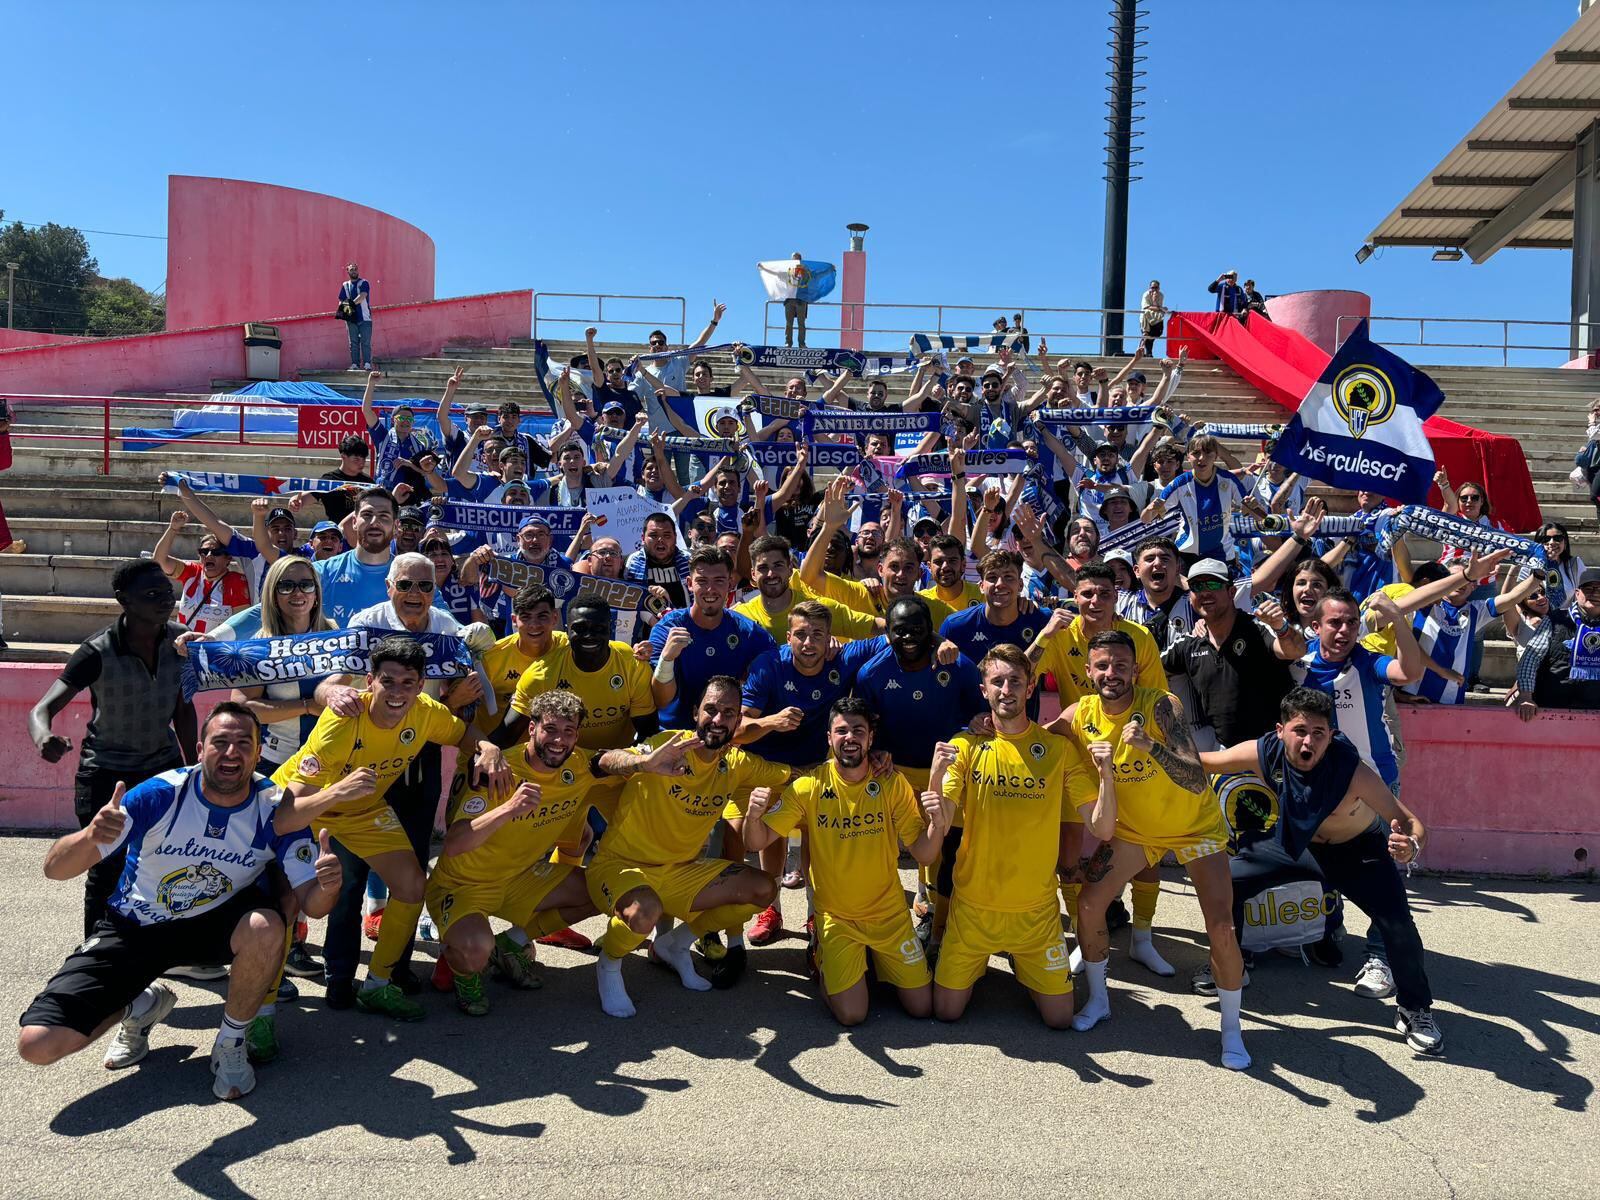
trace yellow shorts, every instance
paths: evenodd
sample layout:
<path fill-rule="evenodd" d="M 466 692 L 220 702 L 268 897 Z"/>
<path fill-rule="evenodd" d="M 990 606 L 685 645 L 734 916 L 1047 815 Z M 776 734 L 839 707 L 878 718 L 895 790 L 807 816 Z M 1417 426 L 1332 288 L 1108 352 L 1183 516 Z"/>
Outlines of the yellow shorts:
<path fill-rule="evenodd" d="M 356 816 L 328 815 L 313 820 L 311 831 L 315 838 L 325 829 L 351 853 L 367 861 L 378 855 L 394 851 L 413 853 L 412 847 L 397 815 L 391 807 L 385 804 Z"/>
<path fill-rule="evenodd" d="M 1228 842 L 1227 828 L 1219 821 L 1215 826 L 1194 829 L 1170 836 L 1151 835 L 1145 832 L 1129 830 L 1119 824 L 1114 835 L 1117 840 L 1137 845 L 1144 851 L 1148 865 L 1153 866 L 1159 864 L 1168 852 L 1172 853 L 1179 865 L 1185 865 L 1201 857 L 1226 851 Z"/>
<path fill-rule="evenodd" d="M 465 882 L 452 878 L 447 864 L 440 864 L 428 881 L 425 896 L 425 904 L 441 935 L 447 932 L 451 924 L 469 915 L 500 917 L 518 927 L 524 927 L 531 921 L 540 904 L 577 868 L 550 861 L 541 861 L 509 878 L 495 883 Z"/>
<path fill-rule="evenodd" d="M 602 849 L 591 862 L 585 873 L 589 894 L 596 907 L 604 915 L 613 915 L 620 900 L 630 892 L 645 886 L 655 892 L 665 913 L 680 920 L 689 920 L 699 911 L 690 906 L 700 891 L 736 865 L 724 860 L 697 860 L 686 864 L 644 865 L 607 855 Z"/>
<path fill-rule="evenodd" d="M 958 892 L 952 902 L 949 920 L 938 959 L 934 981 L 941 987 L 956 990 L 972 987 L 985 973 L 991 955 L 1002 952 L 1010 954 L 1016 978 L 1028 989 L 1042 995 L 1063 995 L 1072 989 L 1069 959 L 1058 912 L 1054 902 L 1031 912 L 1009 912 L 987 909 L 964 902 Z"/>
<path fill-rule="evenodd" d="M 931 977 L 923 947 L 914 930 L 909 911 L 902 908 L 897 915 L 863 921 L 848 920 L 823 911 L 817 913 L 818 964 L 826 994 L 837 995 L 854 986 L 865 975 L 867 949 L 872 951 L 874 966 L 879 979 L 898 988 L 917 988 L 928 984 Z"/>

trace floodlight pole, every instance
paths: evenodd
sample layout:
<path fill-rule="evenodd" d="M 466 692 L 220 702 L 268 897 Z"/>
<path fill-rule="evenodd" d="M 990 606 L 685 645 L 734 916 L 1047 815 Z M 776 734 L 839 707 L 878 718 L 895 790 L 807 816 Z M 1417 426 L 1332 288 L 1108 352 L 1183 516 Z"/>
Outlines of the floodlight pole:
<path fill-rule="evenodd" d="M 1109 357 L 1122 355 L 1126 288 L 1128 211 L 1131 176 L 1133 127 L 1137 119 L 1133 110 L 1143 104 L 1135 96 L 1144 89 L 1135 82 L 1145 73 L 1135 68 L 1144 58 L 1135 52 L 1146 44 L 1138 39 L 1146 28 L 1138 23 L 1145 14 L 1137 7 L 1137 0 L 1116 0 L 1112 16 L 1108 78 L 1110 98 L 1107 102 L 1106 189 L 1102 284 L 1102 352 Z"/>

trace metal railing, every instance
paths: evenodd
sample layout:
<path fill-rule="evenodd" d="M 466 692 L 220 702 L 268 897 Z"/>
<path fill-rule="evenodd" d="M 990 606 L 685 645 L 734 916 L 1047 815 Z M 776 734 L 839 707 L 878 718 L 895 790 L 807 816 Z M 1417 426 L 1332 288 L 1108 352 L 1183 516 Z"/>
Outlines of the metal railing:
<path fill-rule="evenodd" d="M 834 340 L 842 329 L 863 334 L 863 350 L 883 352 L 904 351 L 913 334 L 948 334 L 956 336 L 987 336 L 994 333 L 993 320 L 1002 317 L 1009 323 L 1019 312 L 1032 349 L 1044 340 L 1064 350 L 1076 350 L 1079 354 L 1098 355 L 1106 337 L 1105 320 L 1108 313 L 1119 312 L 1133 319 L 1125 322 L 1123 341 L 1133 343 L 1139 342 L 1139 309 L 1060 308 L 994 305 L 912 304 L 818 302 L 808 305 L 808 339 L 813 330 Z M 784 301 L 767 300 L 764 309 L 763 340 L 768 345 L 785 330 Z M 832 310 L 832 314 L 814 319 L 819 310 Z"/>
<path fill-rule="evenodd" d="M 114 443 L 159 446 L 166 448 L 152 468 L 187 469 L 173 458 L 183 458 L 202 447 L 264 447 L 279 452 L 313 455 L 319 451 L 299 449 L 296 431 L 249 431 L 246 420 L 251 411 L 278 415 L 295 410 L 292 406 L 264 404 L 259 397 L 228 397 L 211 394 L 175 394 L 153 398 L 127 396 L 3 393 L 12 410 L 11 437 L 14 443 L 56 445 L 66 449 L 94 449 L 100 460 L 100 474 L 111 475 Z M 123 410 L 148 408 L 197 410 L 201 408 L 237 409 L 237 434 L 231 428 L 233 418 L 228 416 L 230 430 L 208 429 L 193 437 L 175 438 L 124 434 L 122 422 L 138 419 L 125 413 L 113 428 L 113 413 Z M 29 422 L 30 409 L 83 409 L 85 429 Z M 64 427 L 72 432 L 46 432 Z M 194 469 L 207 470 L 207 466 L 196 464 Z"/>
<path fill-rule="evenodd" d="M 672 344 L 682 345 L 686 338 L 686 302 L 683 296 L 659 296 L 620 294 L 535 292 L 533 299 L 533 336 L 539 339 L 541 321 L 548 325 L 575 325 L 581 328 L 615 326 L 650 329 L 659 328 L 668 333 L 675 326 L 679 332 Z M 606 301 L 651 304 L 677 305 L 677 319 L 661 316 L 646 320 L 634 319 L 629 316 L 607 316 Z M 575 316 L 554 314 L 548 311 L 552 300 L 594 301 L 593 313 Z M 541 298 L 546 302 L 546 311 L 541 313 Z M 570 311 L 572 306 L 555 306 Z"/>
<path fill-rule="evenodd" d="M 1372 339 L 1388 347 L 1406 347 L 1445 352 L 1445 357 L 1420 360 L 1429 365 L 1490 365 L 1497 356 L 1501 366 L 1559 366 L 1574 358 L 1571 349 L 1573 322 L 1508 319 L 1382 316 L 1362 317 L 1344 314 L 1336 319 L 1336 345 L 1341 345 L 1363 319 L 1369 320 Z M 1593 346 L 1600 338 L 1600 322 L 1590 322 L 1587 341 Z M 1536 355 L 1540 361 L 1527 361 Z"/>

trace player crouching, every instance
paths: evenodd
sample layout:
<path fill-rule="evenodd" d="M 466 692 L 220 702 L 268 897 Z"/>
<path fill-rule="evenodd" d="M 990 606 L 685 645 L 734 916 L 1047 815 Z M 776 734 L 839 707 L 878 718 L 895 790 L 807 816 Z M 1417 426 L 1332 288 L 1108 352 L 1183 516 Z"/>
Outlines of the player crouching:
<path fill-rule="evenodd" d="M 323 833 L 320 853 L 305 830 L 281 836 L 272 826 L 281 788 L 253 773 L 259 757 L 260 727 L 254 715 L 240 703 L 224 702 L 215 708 L 200 730 L 199 764 L 162 773 L 129 790 L 119 782 L 112 797 L 84 829 L 56 840 L 45 856 L 44 875 L 53 880 L 73 879 L 125 844 L 129 852 L 115 891 L 92 935 L 74 951 L 21 1018 L 18 1053 L 27 1061 L 42 1066 L 76 1053 L 119 1024 L 104 1064 L 109 1070 L 132 1066 L 148 1054 L 148 1032 L 176 1006 L 176 993 L 158 978 L 176 964 L 231 963 L 227 1000 L 210 1057 L 214 1095 L 229 1101 L 251 1093 L 256 1083 L 245 1045 L 246 1031 L 272 987 L 286 949 L 285 915 L 262 885 L 270 863 L 279 863 L 303 915 L 316 919 L 330 912 L 341 888 L 342 870 Z"/>

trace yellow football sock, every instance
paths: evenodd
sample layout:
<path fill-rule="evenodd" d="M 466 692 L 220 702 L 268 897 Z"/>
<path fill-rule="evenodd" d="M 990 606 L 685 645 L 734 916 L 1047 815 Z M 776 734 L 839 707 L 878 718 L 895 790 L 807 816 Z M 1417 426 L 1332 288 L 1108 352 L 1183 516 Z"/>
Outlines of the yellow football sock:
<path fill-rule="evenodd" d="M 424 904 L 400 902 L 391 894 L 386 906 L 378 937 L 369 961 L 369 977 L 387 981 L 410 939 L 414 936 Z"/>
<path fill-rule="evenodd" d="M 1132 900 L 1132 925 L 1146 930 L 1152 926 L 1160 892 L 1160 883 L 1155 881 L 1145 882 L 1137 880 L 1131 882 Z"/>
<path fill-rule="evenodd" d="M 1079 930 L 1079 897 L 1082 885 L 1074 883 L 1062 883 L 1059 888 L 1071 926 L 1075 936 Z"/>
<path fill-rule="evenodd" d="M 620 918 L 613 916 L 610 920 L 606 932 L 600 940 L 600 946 L 611 959 L 620 959 L 626 956 L 645 941 L 645 936 L 636 933 Z"/>
<path fill-rule="evenodd" d="M 760 910 L 759 906 L 744 904 L 729 904 L 715 907 L 695 915 L 688 923 L 696 934 L 703 935 L 715 931 L 741 932 L 746 922 Z"/>

